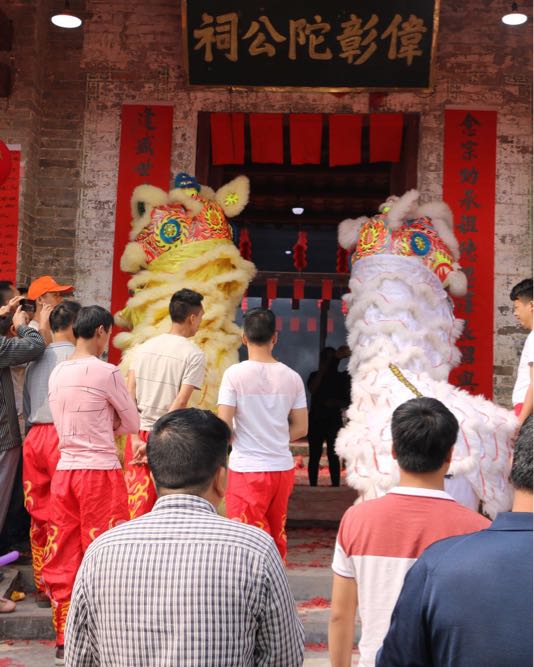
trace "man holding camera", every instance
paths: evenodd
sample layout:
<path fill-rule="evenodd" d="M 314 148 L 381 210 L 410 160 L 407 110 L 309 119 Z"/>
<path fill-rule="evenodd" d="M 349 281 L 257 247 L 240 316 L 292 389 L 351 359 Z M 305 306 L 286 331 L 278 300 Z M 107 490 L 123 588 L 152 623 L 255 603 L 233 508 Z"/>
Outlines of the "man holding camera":
<path fill-rule="evenodd" d="M 45 350 L 45 342 L 40 334 L 28 326 L 29 316 L 19 305 L 21 297 L 13 297 L 6 305 L 0 307 L 0 533 L 3 527 L 21 451 L 21 438 L 10 367 L 26 363 L 38 358 Z M 0 599 L 0 613 L 13 610 L 12 605 L 7 601 Z M 13 337 L 6 336 L 12 325 L 17 335 Z"/>

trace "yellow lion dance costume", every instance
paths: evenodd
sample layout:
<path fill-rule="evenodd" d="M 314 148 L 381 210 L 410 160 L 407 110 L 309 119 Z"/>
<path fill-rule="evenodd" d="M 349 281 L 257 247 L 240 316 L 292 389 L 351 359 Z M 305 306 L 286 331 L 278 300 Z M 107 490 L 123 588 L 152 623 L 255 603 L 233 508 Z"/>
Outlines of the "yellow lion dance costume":
<path fill-rule="evenodd" d="M 132 196 L 132 232 L 121 259 L 121 270 L 134 274 L 128 284 L 131 295 L 125 308 L 116 315 L 117 325 L 130 330 L 117 334 L 113 344 L 123 351 L 121 368 L 126 374 L 135 348 L 149 338 L 166 332 L 170 329 L 169 302 L 174 292 L 183 288 L 189 288 L 202 294 L 205 314 L 200 328 L 194 339 L 206 355 L 207 373 L 202 391 L 193 393 L 190 405 L 215 411 L 218 391 L 224 370 L 237 361 L 242 332 L 234 321 L 236 310 L 255 272 L 254 264 L 243 259 L 233 241 L 233 232 L 227 218 L 238 215 L 249 201 L 249 179 L 244 176 L 239 176 L 216 191 L 198 184 L 194 178 L 182 173 L 176 177 L 175 188 L 168 193 L 149 184 L 136 187 Z"/>

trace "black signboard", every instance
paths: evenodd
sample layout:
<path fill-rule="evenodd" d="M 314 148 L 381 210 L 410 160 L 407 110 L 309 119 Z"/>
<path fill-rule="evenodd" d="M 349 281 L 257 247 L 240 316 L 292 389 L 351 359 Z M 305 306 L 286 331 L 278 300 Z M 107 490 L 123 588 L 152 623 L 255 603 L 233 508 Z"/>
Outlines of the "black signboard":
<path fill-rule="evenodd" d="M 185 63 L 190 85 L 264 89 L 305 88 L 328 90 L 389 90 L 428 89 L 432 86 L 432 65 L 437 36 L 439 9 L 439 0 L 362 0 L 352 3 L 347 0 L 264 0 L 260 3 L 249 0 L 182 0 L 182 13 Z"/>

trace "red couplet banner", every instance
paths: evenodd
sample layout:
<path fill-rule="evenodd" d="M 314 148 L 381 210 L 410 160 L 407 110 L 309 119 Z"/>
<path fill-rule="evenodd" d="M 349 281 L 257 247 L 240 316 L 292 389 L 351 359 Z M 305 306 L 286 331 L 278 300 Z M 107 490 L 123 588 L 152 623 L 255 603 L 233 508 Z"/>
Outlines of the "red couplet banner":
<path fill-rule="evenodd" d="M 464 332 L 459 342 L 462 353 L 462 364 L 451 373 L 450 381 L 473 394 L 482 394 L 488 398 L 493 397 L 494 260 L 494 236 L 497 112 L 484 110 L 445 110 L 444 167 L 443 197 L 452 210 L 455 222 L 455 230 L 460 243 L 461 255 L 460 263 L 468 279 L 468 292 L 466 296 L 456 301 L 456 315 L 466 320 Z"/>
<path fill-rule="evenodd" d="M 19 214 L 20 167 L 21 154 L 19 150 L 10 150 L 11 156 L 11 168 L 7 179 L 0 187 L 0 228 L 2 232 L 2 243 L 0 243 L 0 280 L 9 280 L 15 283 L 16 279 Z"/>
<path fill-rule="evenodd" d="M 121 271 L 120 260 L 125 246 L 128 242 L 131 229 L 131 214 L 130 203 L 132 192 L 139 184 L 150 184 L 168 191 L 170 184 L 170 173 L 172 138 L 173 107 L 156 105 L 124 105 L 122 109 L 117 194 L 112 283 L 111 310 L 114 314 L 124 307 L 128 298 L 127 283 L 131 276 Z M 121 353 L 111 345 L 109 352 L 110 361 L 117 364 Z"/>

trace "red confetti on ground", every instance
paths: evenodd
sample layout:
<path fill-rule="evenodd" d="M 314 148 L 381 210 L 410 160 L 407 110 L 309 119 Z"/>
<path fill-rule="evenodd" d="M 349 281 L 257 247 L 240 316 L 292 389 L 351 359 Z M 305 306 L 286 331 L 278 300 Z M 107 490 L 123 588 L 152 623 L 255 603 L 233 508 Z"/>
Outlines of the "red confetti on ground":
<path fill-rule="evenodd" d="M 306 650 L 313 651 L 317 651 L 326 650 L 328 647 L 326 643 L 305 643 L 305 646 Z"/>
<path fill-rule="evenodd" d="M 24 664 L 18 661 L 14 660 L 10 658 L 0 658 L 0 667 L 24 667 Z"/>
<path fill-rule="evenodd" d="M 297 605 L 298 609 L 320 608 L 323 609 L 330 608 L 330 601 L 322 597 L 315 597 L 305 601 L 301 602 Z"/>

